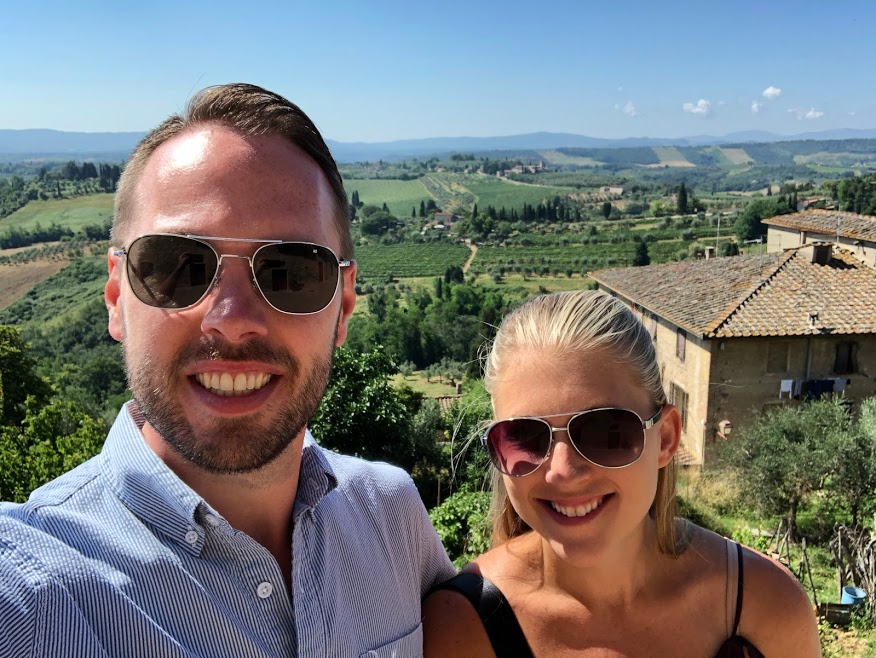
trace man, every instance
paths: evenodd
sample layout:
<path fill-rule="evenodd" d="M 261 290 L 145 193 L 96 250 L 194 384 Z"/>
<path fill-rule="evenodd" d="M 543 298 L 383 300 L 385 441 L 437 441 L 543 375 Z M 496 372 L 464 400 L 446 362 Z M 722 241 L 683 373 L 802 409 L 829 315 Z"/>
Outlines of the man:
<path fill-rule="evenodd" d="M 396 468 L 335 455 L 318 447 L 305 428 L 326 388 L 334 347 L 343 343 L 355 301 L 355 275 L 345 193 L 335 164 L 316 128 L 300 109 L 282 97 L 252 85 L 235 84 L 205 89 L 192 100 L 184 117 L 173 116 L 140 141 L 118 186 L 105 296 L 111 336 L 123 343 L 132 401 L 121 410 L 100 455 L 33 493 L 27 504 L 0 506 L 0 656 L 167 656 L 409 656 L 421 654 L 420 600 L 424 591 L 454 572 L 409 477 Z"/>

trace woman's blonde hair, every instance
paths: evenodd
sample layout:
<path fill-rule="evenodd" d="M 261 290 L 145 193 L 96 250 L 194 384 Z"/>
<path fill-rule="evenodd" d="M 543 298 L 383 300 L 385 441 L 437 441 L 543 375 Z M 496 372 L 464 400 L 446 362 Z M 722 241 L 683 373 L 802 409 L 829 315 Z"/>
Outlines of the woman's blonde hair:
<path fill-rule="evenodd" d="M 485 360 L 484 380 L 487 391 L 492 395 L 496 381 L 515 352 L 520 349 L 548 350 L 560 359 L 569 359 L 581 354 L 598 350 L 607 351 L 632 372 L 650 396 L 655 408 L 667 403 L 652 338 L 633 312 L 621 301 L 603 292 L 587 290 L 555 293 L 534 298 L 510 313 L 502 322 Z M 656 494 L 649 513 L 656 521 L 658 546 L 662 553 L 676 555 L 680 552 L 675 519 L 676 512 L 675 489 L 676 468 L 674 459 L 659 471 Z M 530 529 L 510 504 L 502 475 L 493 468 L 493 491 L 490 514 L 492 522 L 492 545 L 496 546 Z"/>

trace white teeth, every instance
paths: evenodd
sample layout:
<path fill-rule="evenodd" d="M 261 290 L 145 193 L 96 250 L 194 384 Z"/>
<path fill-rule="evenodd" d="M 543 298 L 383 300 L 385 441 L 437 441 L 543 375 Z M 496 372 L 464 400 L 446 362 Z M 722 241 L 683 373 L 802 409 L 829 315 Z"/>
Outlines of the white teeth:
<path fill-rule="evenodd" d="M 269 382 L 273 376 L 269 373 L 259 372 L 252 372 L 232 374 L 228 372 L 214 372 L 210 373 L 197 373 L 194 378 L 205 388 L 216 394 L 224 396 L 236 396 L 245 395 L 261 388 Z"/>
<path fill-rule="evenodd" d="M 601 497 L 590 502 L 584 505 L 572 506 L 563 506 L 550 501 L 550 504 L 553 509 L 563 515 L 569 517 L 581 517 L 585 516 L 594 510 L 602 504 L 605 498 Z"/>

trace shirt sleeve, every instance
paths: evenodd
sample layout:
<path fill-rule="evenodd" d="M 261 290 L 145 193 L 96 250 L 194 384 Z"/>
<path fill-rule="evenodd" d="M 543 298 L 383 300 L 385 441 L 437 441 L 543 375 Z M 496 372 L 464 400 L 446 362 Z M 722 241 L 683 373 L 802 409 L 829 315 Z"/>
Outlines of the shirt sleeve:
<path fill-rule="evenodd" d="M 106 653 L 68 591 L 42 567 L 40 562 L 0 536 L 0 658 L 108 658 Z"/>

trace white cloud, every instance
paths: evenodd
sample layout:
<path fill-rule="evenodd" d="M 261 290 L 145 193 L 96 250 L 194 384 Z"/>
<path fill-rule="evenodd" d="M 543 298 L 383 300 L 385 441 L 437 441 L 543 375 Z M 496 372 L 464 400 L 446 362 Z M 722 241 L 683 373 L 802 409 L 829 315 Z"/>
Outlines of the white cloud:
<path fill-rule="evenodd" d="M 850 116 L 856 116 L 856 111 L 849 111 L 848 114 Z"/>
<path fill-rule="evenodd" d="M 624 89 L 622 85 L 619 85 L 617 88 L 617 92 L 621 93 L 623 90 Z"/>
<path fill-rule="evenodd" d="M 820 118 L 824 116 L 824 112 L 816 110 L 814 107 L 807 111 L 800 108 L 790 108 L 786 111 L 795 115 L 798 120 L 806 119 L 811 120 Z"/>
<path fill-rule="evenodd" d="M 777 98 L 781 95 L 782 91 L 781 89 L 774 86 L 770 86 L 761 93 L 763 97 L 769 100 L 773 100 Z"/>
<path fill-rule="evenodd" d="M 763 104 L 755 100 L 756 101 L 752 101 L 751 106 L 751 112 L 754 113 L 758 113 L 761 109 L 763 105 Z"/>
<path fill-rule="evenodd" d="M 684 112 L 705 116 L 711 115 L 711 102 L 701 98 L 696 103 L 686 102 L 683 104 L 682 108 Z"/>
<path fill-rule="evenodd" d="M 623 113 L 631 117 L 635 117 L 638 113 L 634 105 L 630 100 L 622 106 L 619 104 L 614 104 L 613 108 L 618 111 Z"/>

